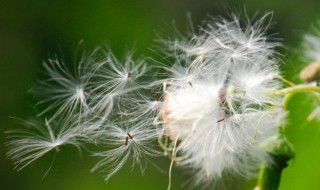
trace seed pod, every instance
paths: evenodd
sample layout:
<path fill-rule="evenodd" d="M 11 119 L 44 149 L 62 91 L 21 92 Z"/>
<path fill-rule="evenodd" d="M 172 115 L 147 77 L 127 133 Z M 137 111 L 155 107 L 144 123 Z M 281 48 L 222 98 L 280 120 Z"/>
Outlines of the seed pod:
<path fill-rule="evenodd" d="M 317 62 L 313 63 L 305 67 L 300 73 L 300 79 L 306 82 L 308 82 L 319 81 L 320 79 L 320 62 Z"/>

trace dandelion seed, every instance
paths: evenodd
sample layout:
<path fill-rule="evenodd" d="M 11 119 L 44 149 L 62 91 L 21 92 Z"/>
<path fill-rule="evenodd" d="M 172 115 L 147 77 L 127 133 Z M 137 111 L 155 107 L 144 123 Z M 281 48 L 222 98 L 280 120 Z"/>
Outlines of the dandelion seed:
<path fill-rule="evenodd" d="M 47 120 L 44 125 L 38 122 L 26 122 L 25 124 L 29 127 L 31 127 L 31 129 L 13 131 L 7 132 L 11 140 L 6 144 L 9 148 L 7 155 L 8 158 L 14 160 L 15 169 L 21 170 L 34 161 L 45 155 L 47 153 L 52 150 L 55 150 L 56 152 L 60 152 L 60 147 L 64 145 L 70 145 L 74 146 L 78 149 L 81 150 L 81 145 L 79 140 L 81 139 L 81 134 L 77 134 L 73 128 L 65 127 L 56 132 L 51 126 Z"/>
<path fill-rule="evenodd" d="M 49 59 L 47 63 L 43 63 L 48 75 L 48 79 L 38 82 L 41 84 L 32 90 L 33 93 L 39 96 L 45 98 L 39 102 L 38 105 L 50 103 L 50 105 L 40 113 L 37 115 L 40 116 L 46 114 L 53 109 L 54 113 L 50 120 L 53 120 L 59 117 L 63 116 L 67 119 L 70 119 L 75 116 L 82 113 L 88 112 L 88 104 L 87 100 L 88 90 L 88 86 L 94 71 L 89 68 L 89 65 L 95 61 L 95 52 L 84 56 L 79 62 L 75 73 L 71 73 L 64 63 L 56 58 L 54 59 Z"/>
<path fill-rule="evenodd" d="M 94 153 L 94 156 L 101 157 L 101 160 L 93 167 L 92 171 L 100 171 L 106 173 L 105 178 L 106 181 L 122 168 L 127 161 L 132 160 L 132 169 L 136 165 L 138 165 L 142 172 L 145 170 L 144 162 L 148 161 L 148 156 L 154 157 L 155 156 L 159 156 L 159 152 L 158 152 L 152 148 L 152 143 L 156 138 L 157 134 L 155 130 L 144 128 L 146 127 L 132 126 L 131 128 L 123 129 L 115 125 L 107 126 L 107 127 L 99 133 L 98 140 L 99 144 L 109 147 L 109 150 L 101 152 Z M 125 142 L 122 140 L 125 139 Z"/>
<path fill-rule="evenodd" d="M 96 66 L 98 71 L 95 75 L 96 80 L 93 84 L 94 88 L 91 92 L 91 97 L 90 108 L 92 113 L 98 114 L 102 114 L 104 119 L 107 119 L 116 104 L 118 109 L 121 108 L 121 101 L 124 96 L 129 96 L 130 93 L 133 93 L 140 89 L 145 87 L 139 83 L 138 79 L 146 73 L 148 69 L 143 61 L 139 61 L 135 62 L 132 59 L 132 55 L 128 55 L 123 62 L 119 61 L 111 52 L 104 52 L 105 60 Z"/>

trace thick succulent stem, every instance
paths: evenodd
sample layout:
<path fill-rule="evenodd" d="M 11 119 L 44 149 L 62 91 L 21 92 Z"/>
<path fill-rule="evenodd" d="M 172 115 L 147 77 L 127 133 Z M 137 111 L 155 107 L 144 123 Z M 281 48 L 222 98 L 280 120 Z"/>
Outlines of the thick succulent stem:
<path fill-rule="evenodd" d="M 277 190 L 280 184 L 281 174 L 283 169 L 287 166 L 287 161 L 288 163 L 289 159 L 285 157 L 279 157 L 275 155 L 273 155 L 274 165 L 268 167 L 266 166 L 262 167 L 260 171 L 258 183 L 257 190 Z"/>
<path fill-rule="evenodd" d="M 281 174 L 284 168 L 287 167 L 289 161 L 294 157 L 294 153 L 291 145 L 281 132 L 277 137 L 273 138 L 272 142 L 278 142 L 269 147 L 267 147 L 269 154 L 270 154 L 273 161 L 273 164 L 269 166 L 264 166 L 261 168 L 256 189 L 254 190 L 277 190 L 280 184 Z"/>

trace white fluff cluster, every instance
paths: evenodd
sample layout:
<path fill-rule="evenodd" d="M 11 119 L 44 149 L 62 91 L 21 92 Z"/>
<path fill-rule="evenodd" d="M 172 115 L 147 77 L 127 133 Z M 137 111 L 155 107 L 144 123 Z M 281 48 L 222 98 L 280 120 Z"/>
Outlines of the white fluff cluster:
<path fill-rule="evenodd" d="M 144 155 L 153 156 L 160 155 L 157 151 L 153 150 L 145 145 L 153 146 L 151 140 L 157 140 L 158 132 L 156 127 L 152 125 L 153 120 L 148 122 L 144 117 L 153 113 L 152 117 L 156 116 L 156 111 L 161 104 L 155 95 L 148 98 L 141 93 L 149 88 L 139 79 L 143 76 L 148 77 L 147 72 L 153 67 L 146 67 L 144 60 L 132 61 L 132 54 L 128 54 L 123 61 L 118 60 L 110 50 L 97 49 L 92 52 L 83 54 L 77 64 L 74 71 L 69 70 L 63 62 L 57 59 L 50 59 L 44 66 L 48 75 L 47 79 L 41 82 L 32 92 L 43 99 L 36 105 L 40 108 L 44 107 L 43 111 L 38 114 L 39 120 L 45 114 L 45 125 L 41 121 L 25 121 L 26 128 L 18 131 L 9 131 L 9 137 L 11 141 L 7 143 L 9 150 L 7 156 L 13 161 L 18 171 L 42 156 L 51 150 L 59 152 L 62 145 L 72 145 L 80 149 L 83 144 L 88 142 L 107 149 L 101 152 L 96 150 L 94 156 L 102 157 L 93 170 L 107 171 L 106 180 L 122 167 L 126 161 L 131 160 L 142 167 Z"/>
<path fill-rule="evenodd" d="M 319 39 L 320 33 L 320 23 L 318 23 L 311 28 L 310 32 L 306 33 L 303 37 L 302 50 L 303 48 L 304 55 L 308 62 L 309 61 L 316 62 L 320 62 L 320 52 L 319 54 L 320 46 L 320 37 Z"/>
<path fill-rule="evenodd" d="M 47 80 L 40 82 L 40 86 L 34 90 L 35 94 L 42 96 L 44 100 L 38 103 L 46 107 L 38 116 L 48 118 L 44 127 L 31 125 L 37 130 L 41 131 L 43 135 L 33 135 L 32 131 L 15 137 L 9 144 L 8 157 L 14 160 L 18 170 L 23 168 L 52 149 L 60 150 L 61 145 L 70 144 L 80 148 L 82 142 L 89 142 L 107 149 L 93 154 L 102 158 L 93 169 L 106 172 L 105 179 L 107 180 L 125 165 L 126 161 L 132 161 L 132 165 L 138 164 L 142 170 L 149 156 L 158 156 L 159 152 L 154 144 L 157 139 L 165 152 L 171 151 L 173 161 L 179 161 L 181 165 L 193 168 L 196 173 L 197 182 L 210 181 L 228 173 L 250 176 L 262 163 L 268 162 L 268 155 L 261 145 L 266 139 L 276 134 L 280 119 L 283 114 L 277 97 L 273 96 L 273 91 L 279 88 L 280 84 L 276 79 L 279 75 L 278 62 L 274 54 L 274 47 L 278 44 L 268 41 L 265 31 L 270 22 L 269 13 L 252 24 L 247 18 L 242 22 L 236 17 L 230 20 L 208 21 L 206 25 L 188 36 L 174 41 L 165 41 L 168 50 L 166 56 L 175 63 L 170 66 L 161 64 L 153 68 L 143 60 L 133 61 L 131 53 L 123 60 L 119 60 L 109 51 L 97 50 L 84 54 L 72 73 L 60 60 L 54 58 L 44 65 L 49 76 Z"/>
<path fill-rule="evenodd" d="M 170 138 L 181 140 L 178 146 L 182 159 L 181 164 L 195 169 L 198 182 L 206 181 L 207 179 L 218 178 L 227 173 L 237 173 L 244 176 L 251 176 L 252 172 L 256 170 L 261 163 L 268 161 L 268 155 L 261 147 L 261 143 L 271 136 L 277 133 L 281 111 L 279 99 L 272 95 L 274 90 L 278 89 L 280 85 L 276 79 L 279 75 L 277 59 L 274 58 L 273 52 L 274 44 L 267 41 L 262 27 L 265 17 L 255 23 L 243 27 L 235 16 L 232 21 L 209 22 L 205 28 L 201 28 L 200 34 L 193 34 L 188 38 L 168 43 L 173 52 L 174 57 L 179 57 L 173 67 L 168 69 L 172 73 L 172 77 L 167 82 L 164 98 L 164 105 L 161 111 L 163 123 Z"/>

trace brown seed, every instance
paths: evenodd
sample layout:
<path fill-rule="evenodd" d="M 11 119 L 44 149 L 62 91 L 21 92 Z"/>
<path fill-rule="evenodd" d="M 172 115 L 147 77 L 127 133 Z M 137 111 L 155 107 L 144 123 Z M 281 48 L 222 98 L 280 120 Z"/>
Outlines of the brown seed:
<path fill-rule="evenodd" d="M 158 93 L 156 93 L 156 101 L 159 101 L 160 99 L 160 94 Z"/>
<path fill-rule="evenodd" d="M 56 152 L 60 152 L 61 151 L 59 146 L 56 146 L 55 148 Z"/>
<path fill-rule="evenodd" d="M 219 92 L 219 94 L 220 106 L 223 106 L 225 104 L 227 92 L 226 91 L 224 88 L 221 88 Z"/>
<path fill-rule="evenodd" d="M 127 133 L 128 137 L 131 139 L 133 139 L 133 136 L 131 134 Z"/>
<path fill-rule="evenodd" d="M 216 121 L 219 122 L 217 123 L 224 121 L 226 119 L 223 118 Z"/>

